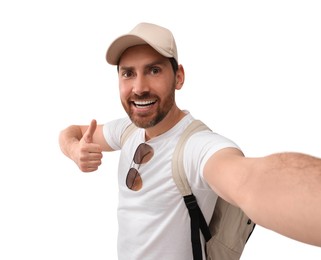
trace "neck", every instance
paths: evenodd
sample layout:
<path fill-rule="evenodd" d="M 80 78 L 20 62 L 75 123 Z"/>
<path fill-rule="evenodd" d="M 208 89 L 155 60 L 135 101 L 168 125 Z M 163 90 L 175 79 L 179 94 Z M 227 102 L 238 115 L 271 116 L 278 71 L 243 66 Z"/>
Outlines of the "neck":
<path fill-rule="evenodd" d="M 152 138 L 160 135 L 164 133 L 176 125 L 186 114 L 181 110 L 177 107 L 175 105 L 175 108 L 170 111 L 163 120 L 156 125 L 152 127 L 146 129 L 145 134 L 146 141 L 147 141 Z"/>

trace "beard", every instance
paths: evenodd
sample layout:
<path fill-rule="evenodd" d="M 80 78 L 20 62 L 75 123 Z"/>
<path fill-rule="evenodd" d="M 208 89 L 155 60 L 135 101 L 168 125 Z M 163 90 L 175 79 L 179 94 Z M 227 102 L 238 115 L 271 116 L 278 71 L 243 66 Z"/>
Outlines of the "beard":
<path fill-rule="evenodd" d="M 173 86 L 167 96 L 162 99 L 155 95 L 153 95 L 149 92 L 145 92 L 140 95 L 133 94 L 126 102 L 122 102 L 123 107 L 131 120 L 137 127 L 142 128 L 149 128 L 155 126 L 165 118 L 173 106 L 175 102 L 175 86 Z M 156 112 L 153 109 L 151 113 L 145 112 L 147 113 L 135 113 L 133 107 L 132 109 L 133 103 L 131 100 L 156 100 L 157 107 Z"/>

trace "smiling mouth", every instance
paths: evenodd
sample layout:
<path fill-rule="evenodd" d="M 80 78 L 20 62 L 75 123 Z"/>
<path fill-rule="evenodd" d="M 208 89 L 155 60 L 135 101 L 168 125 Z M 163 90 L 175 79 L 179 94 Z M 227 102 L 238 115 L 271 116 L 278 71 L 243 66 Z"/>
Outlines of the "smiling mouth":
<path fill-rule="evenodd" d="M 153 105 L 157 102 L 156 98 L 155 100 L 149 100 L 139 101 L 135 101 L 131 102 L 136 106 L 134 107 L 141 108 L 146 108 Z"/>

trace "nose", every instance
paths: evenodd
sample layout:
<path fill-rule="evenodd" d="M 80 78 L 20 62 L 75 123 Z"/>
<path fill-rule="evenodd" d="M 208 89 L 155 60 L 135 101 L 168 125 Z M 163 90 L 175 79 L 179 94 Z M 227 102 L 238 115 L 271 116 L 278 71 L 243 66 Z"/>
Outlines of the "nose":
<path fill-rule="evenodd" d="M 134 81 L 133 82 L 132 90 L 136 95 L 140 95 L 144 93 L 149 92 L 149 83 L 147 79 L 144 75 L 137 75 Z"/>

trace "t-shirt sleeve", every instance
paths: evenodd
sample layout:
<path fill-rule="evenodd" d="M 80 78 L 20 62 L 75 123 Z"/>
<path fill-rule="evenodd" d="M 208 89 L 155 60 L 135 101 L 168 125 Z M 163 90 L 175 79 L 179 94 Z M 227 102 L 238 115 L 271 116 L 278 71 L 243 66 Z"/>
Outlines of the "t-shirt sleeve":
<path fill-rule="evenodd" d="M 118 119 L 105 123 L 103 127 L 103 133 L 106 141 L 112 149 L 116 150 L 120 150 L 121 148 L 121 137 L 122 135 L 125 130 L 131 123 L 130 119 L 128 117 L 124 118 Z"/>
<path fill-rule="evenodd" d="M 184 157 L 185 161 L 184 166 L 195 171 L 199 172 L 201 178 L 204 182 L 203 174 L 203 170 L 206 163 L 210 157 L 218 151 L 225 148 L 236 148 L 241 150 L 238 145 L 229 139 L 216 133 L 209 131 L 203 131 L 195 134 L 187 141 L 184 153 Z"/>

